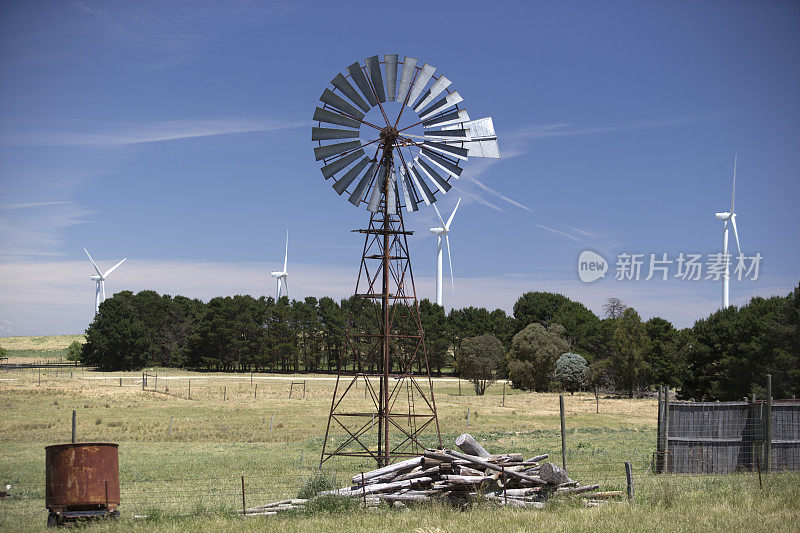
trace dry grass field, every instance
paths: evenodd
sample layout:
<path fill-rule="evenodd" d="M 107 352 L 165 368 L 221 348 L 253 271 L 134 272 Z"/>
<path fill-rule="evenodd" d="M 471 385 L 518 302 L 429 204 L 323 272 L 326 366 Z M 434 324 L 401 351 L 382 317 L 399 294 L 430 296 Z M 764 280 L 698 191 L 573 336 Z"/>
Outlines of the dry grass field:
<path fill-rule="evenodd" d="M 119 442 L 122 497 L 120 522 L 90 525 L 91 530 L 219 531 L 276 528 L 282 531 L 519 531 L 543 528 L 560 531 L 710 531 L 800 531 L 800 475 L 774 474 L 764 477 L 764 488 L 759 490 L 757 476 L 747 473 L 725 476 L 690 476 L 652 475 L 648 469 L 655 445 L 656 401 L 601 398 L 598 415 L 593 394 L 566 395 L 568 464 L 572 478 L 599 483 L 605 491 L 625 488 L 623 461 L 633 463 L 636 493 L 635 501 L 586 510 L 578 501 L 565 501 L 543 511 L 518 511 L 481 508 L 465 512 L 444 508 L 423 507 L 407 510 L 355 511 L 242 520 L 234 512 L 241 507 L 241 478 L 244 474 L 248 506 L 294 496 L 317 467 L 334 382 L 330 376 L 275 376 L 225 375 L 152 368 L 147 390 L 142 390 L 141 373 L 111 373 L 25 370 L 0 372 L 0 485 L 11 484 L 11 498 L 0 501 L 0 530 L 29 531 L 44 527 L 44 446 L 69 441 L 72 409 L 77 410 L 79 441 Z M 451 446 L 454 437 L 466 430 L 469 408 L 469 431 L 491 451 L 520 451 L 528 455 L 544 452 L 561 461 L 558 396 L 507 390 L 503 408 L 502 384 L 494 384 L 484 397 L 476 397 L 468 384 L 446 379 L 434 381 L 443 441 Z M 343 480 L 371 466 L 356 460 L 331 460 L 325 468 Z M 306 397 L 287 398 L 291 380 L 306 380 Z"/>

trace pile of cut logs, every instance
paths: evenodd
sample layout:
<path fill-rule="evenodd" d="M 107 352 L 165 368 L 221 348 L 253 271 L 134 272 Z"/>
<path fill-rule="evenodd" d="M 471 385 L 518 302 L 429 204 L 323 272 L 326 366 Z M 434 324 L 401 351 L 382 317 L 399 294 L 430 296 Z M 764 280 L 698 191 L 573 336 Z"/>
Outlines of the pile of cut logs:
<path fill-rule="evenodd" d="M 428 450 L 422 455 L 353 476 L 351 486 L 320 492 L 315 497 L 334 495 L 359 499 L 361 507 L 377 507 L 383 501 L 397 507 L 416 502 L 446 501 L 461 506 L 467 506 L 474 502 L 484 500 L 503 506 L 535 508 L 544 508 L 546 500 L 563 495 L 583 493 L 587 505 L 594 506 L 605 500 L 622 496 L 623 491 L 597 492 L 599 484 L 583 485 L 570 479 L 563 469 L 549 462 L 543 462 L 548 456 L 544 454 L 525 459 L 521 453 L 492 454 L 487 451 L 469 434 L 462 434 L 454 441 L 460 451 L 445 449 Z M 294 499 L 245 510 L 245 515 L 270 515 L 290 509 L 302 509 L 308 500 Z"/>

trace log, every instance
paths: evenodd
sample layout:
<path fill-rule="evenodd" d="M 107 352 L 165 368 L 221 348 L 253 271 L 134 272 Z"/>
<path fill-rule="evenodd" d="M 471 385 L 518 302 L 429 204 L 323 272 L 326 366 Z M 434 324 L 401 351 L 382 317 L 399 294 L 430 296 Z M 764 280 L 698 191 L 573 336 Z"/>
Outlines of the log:
<path fill-rule="evenodd" d="M 486 459 L 492 462 L 497 462 L 510 463 L 508 462 L 522 463 L 524 459 L 523 454 L 519 453 L 510 453 L 506 454 L 496 454 L 490 456 Z"/>
<path fill-rule="evenodd" d="M 492 480 L 492 476 L 484 476 L 480 475 L 476 476 L 452 475 L 442 475 L 440 480 L 444 481 L 459 485 L 476 485 L 488 481 Z"/>
<path fill-rule="evenodd" d="M 575 494 L 597 490 L 599 488 L 599 484 L 593 484 L 595 485 L 590 485 L 578 487 L 570 487 L 557 489 L 557 494 Z"/>
<path fill-rule="evenodd" d="M 604 492 L 596 492 L 585 494 L 584 493 L 583 498 L 588 499 L 607 499 L 619 497 L 623 497 L 625 495 L 625 491 L 606 491 Z"/>
<path fill-rule="evenodd" d="M 352 477 L 353 483 L 358 483 L 362 480 L 368 480 L 388 473 L 402 471 L 402 470 L 411 469 L 422 464 L 423 457 L 416 457 L 386 466 L 363 474 L 363 479 L 361 474 Z"/>
<path fill-rule="evenodd" d="M 503 468 L 477 457 L 450 450 L 443 450 L 442 453 L 458 459 L 463 459 L 498 472 L 502 472 Z M 536 478 L 517 472 L 506 472 L 506 475 L 511 476 L 528 481 L 531 483 L 540 485 L 545 483 L 542 479 Z"/>
<path fill-rule="evenodd" d="M 552 463 L 545 463 L 540 466 L 539 475 L 542 480 L 551 485 L 559 485 L 563 483 L 571 481 L 565 470 Z"/>
<path fill-rule="evenodd" d="M 379 494 L 378 498 L 389 501 L 402 501 L 423 502 L 427 502 L 431 501 L 431 497 L 427 495 L 417 494 Z"/>
<path fill-rule="evenodd" d="M 541 454 L 524 461 L 522 461 L 526 464 L 532 463 L 536 463 L 544 459 L 548 458 L 548 454 Z"/>
<path fill-rule="evenodd" d="M 481 476 L 485 475 L 485 472 L 466 466 L 458 466 L 458 474 L 463 475 L 481 475 Z"/>
<path fill-rule="evenodd" d="M 479 457 L 486 458 L 492 457 L 492 455 L 479 444 L 475 440 L 469 433 L 463 433 L 454 440 L 457 447 L 467 454 Z"/>
<path fill-rule="evenodd" d="M 439 466 L 435 466 L 425 470 L 413 471 L 408 473 L 397 476 L 393 481 L 403 481 L 408 479 L 412 479 L 420 477 L 434 477 L 438 475 L 441 470 Z"/>

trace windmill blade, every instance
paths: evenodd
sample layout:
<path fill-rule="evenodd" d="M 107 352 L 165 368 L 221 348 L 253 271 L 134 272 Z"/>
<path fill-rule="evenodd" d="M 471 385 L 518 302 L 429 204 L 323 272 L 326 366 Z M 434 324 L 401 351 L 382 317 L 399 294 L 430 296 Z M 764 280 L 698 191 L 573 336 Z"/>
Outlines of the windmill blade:
<path fill-rule="evenodd" d="M 92 264 L 98 275 L 102 277 L 102 273 L 101 271 L 95 262 L 92 257 L 86 249 L 85 247 L 84 250 L 86 254 L 89 258 Z"/>
<path fill-rule="evenodd" d="M 408 166 L 413 182 L 422 194 L 422 198 L 426 205 L 432 205 L 436 201 L 434 195 L 425 182 L 417 168 L 410 162 Z"/>
<path fill-rule="evenodd" d="M 314 148 L 316 160 L 326 159 L 338 154 L 354 149 L 359 148 L 361 145 L 360 140 L 327 145 Z"/>
<path fill-rule="evenodd" d="M 410 108 L 412 102 L 416 101 L 416 100 L 422 92 L 424 88 L 433 75 L 437 68 L 431 66 L 426 63 L 423 66 L 412 86 L 409 93 L 407 104 Z"/>
<path fill-rule="evenodd" d="M 385 55 L 385 62 L 384 64 L 386 72 L 387 95 L 388 101 L 395 101 L 397 74 L 398 54 L 391 54 L 389 55 Z"/>
<path fill-rule="evenodd" d="M 321 170 L 325 179 L 328 179 L 343 169 L 358 158 L 364 155 L 364 149 L 360 149 L 343 156 L 328 164 L 323 166 Z"/>
<path fill-rule="evenodd" d="M 281 296 L 281 279 L 280 277 L 276 277 L 276 300 L 279 300 Z"/>
<path fill-rule="evenodd" d="M 446 230 L 449 230 L 451 224 L 462 199 L 463 198 L 459 198 L 456 205 L 447 222 L 444 226 Z"/>
<path fill-rule="evenodd" d="M 462 160 L 467 160 L 468 152 L 466 148 L 454 146 L 450 146 L 446 144 L 429 141 L 425 141 L 422 145 L 429 148 L 429 149 L 444 153 Z"/>
<path fill-rule="evenodd" d="M 414 111 L 418 111 L 423 108 L 431 102 L 453 83 L 444 76 L 442 76 L 432 84 L 429 90 L 421 97 L 419 102 L 413 107 Z"/>
<path fill-rule="evenodd" d="M 417 59 L 415 58 L 406 56 L 404 59 L 400 82 L 397 97 L 397 101 L 404 103 L 413 79 L 417 63 Z"/>
<path fill-rule="evenodd" d="M 379 58 L 376 55 L 365 59 L 368 71 L 376 94 L 379 102 L 383 103 L 386 102 L 386 95 L 382 77 Z"/>
<path fill-rule="evenodd" d="M 340 114 L 329 109 L 325 109 L 317 107 L 312 120 L 316 121 L 339 125 L 348 127 L 359 128 L 361 123 L 358 121 Z"/>
<path fill-rule="evenodd" d="M 733 227 L 733 231 L 735 238 L 739 255 L 743 254 L 742 253 L 740 246 L 737 226 L 736 223 L 736 215 L 732 214 L 730 218 Z"/>
<path fill-rule="evenodd" d="M 349 74 L 369 103 L 373 107 L 378 104 L 378 102 L 366 77 L 363 72 L 359 62 L 355 62 L 347 68 Z"/>
<path fill-rule="evenodd" d="M 425 128 L 429 128 L 437 126 L 442 126 L 457 123 L 469 122 L 470 120 L 467 110 L 461 109 L 436 116 L 427 120 L 423 121 L 423 125 Z"/>
<path fill-rule="evenodd" d="M 379 161 L 373 161 L 373 163 L 361 179 L 348 200 L 352 204 L 357 206 L 363 199 L 370 183 L 374 175 Z"/>
<path fill-rule="evenodd" d="M 320 98 L 321 101 L 359 120 L 364 118 L 365 114 L 346 101 L 340 96 L 326 88 Z"/>
<path fill-rule="evenodd" d="M 424 138 L 439 140 L 440 142 L 459 141 L 467 141 L 471 140 L 471 135 L 469 130 L 465 129 L 445 129 L 441 130 L 430 130 L 425 132 Z M 337 132 L 342 130 L 333 130 Z"/>
<path fill-rule="evenodd" d="M 397 215 L 397 198 L 398 200 L 394 167 L 390 167 L 387 172 L 389 181 L 387 188 L 386 209 L 387 214 L 392 215 Z"/>
<path fill-rule="evenodd" d="M 447 246 L 449 266 L 451 275 L 451 284 L 453 292 L 454 292 L 454 276 L 452 267 L 451 250 L 450 251 L 449 235 L 445 233 L 445 238 Z"/>
<path fill-rule="evenodd" d="M 735 192 L 736 170 L 737 166 L 738 154 L 735 154 L 734 168 L 733 179 L 732 195 L 731 204 L 731 208 L 730 212 L 735 214 L 734 208 Z"/>
<path fill-rule="evenodd" d="M 373 185 L 371 196 L 367 208 L 370 212 L 375 213 L 379 212 L 379 207 L 384 181 L 386 178 L 386 170 L 382 162 L 379 167 L 376 179 Z"/>
<path fill-rule="evenodd" d="M 405 201 L 405 205 L 408 212 L 414 212 L 418 210 L 415 191 L 413 188 L 414 187 L 410 179 L 407 175 L 407 169 L 404 167 L 400 173 L 400 179 Z"/>
<path fill-rule="evenodd" d="M 419 164 L 422 170 L 437 186 L 442 193 L 447 193 L 452 186 L 443 178 L 424 160 L 415 157 L 415 162 Z"/>
<path fill-rule="evenodd" d="M 365 156 L 336 182 L 333 186 L 334 190 L 341 196 L 347 188 L 369 163 L 370 159 Z"/>
<path fill-rule="evenodd" d="M 283 277 L 278 279 L 282 279 L 285 289 L 285 295 L 288 299 L 289 293 L 288 284 L 288 280 L 286 276 Z"/>
<path fill-rule="evenodd" d="M 422 111 L 419 115 L 420 119 L 425 120 L 437 113 L 444 111 L 464 100 L 457 91 L 452 92 L 454 93 L 450 93 L 444 98 L 431 105 L 428 109 Z"/>
<path fill-rule="evenodd" d="M 359 138 L 359 130 L 349 130 L 334 128 L 312 127 L 312 141 L 325 140 L 345 139 L 352 138 Z"/>
<path fill-rule="evenodd" d="M 371 109 L 370 105 L 362 98 L 356 90 L 340 72 L 331 82 L 331 83 L 360 108 L 366 113 Z"/>
<path fill-rule="evenodd" d="M 463 143 L 462 146 L 468 150 L 468 156 L 473 157 L 500 158 L 499 148 L 491 116 L 471 121 L 466 124 L 470 132 L 471 140 Z M 459 126 L 446 126 L 441 129 L 456 129 Z"/>
<path fill-rule="evenodd" d="M 124 258 L 112 267 L 104 274 L 101 276 L 105 279 L 106 278 L 123 263 L 125 262 L 127 258 Z"/>
<path fill-rule="evenodd" d="M 434 208 L 441 225 L 442 228 L 445 228 L 445 223 L 443 218 L 441 215 L 440 211 L 439 211 L 437 206 L 434 204 L 433 206 Z"/>
<path fill-rule="evenodd" d="M 463 169 L 454 162 L 428 149 L 423 147 L 421 151 L 421 155 L 446 172 L 458 180 Z"/>
<path fill-rule="evenodd" d="M 287 273 L 288 257 L 288 239 L 289 233 L 287 229 L 286 239 L 285 258 L 284 264 L 283 273 Z"/>

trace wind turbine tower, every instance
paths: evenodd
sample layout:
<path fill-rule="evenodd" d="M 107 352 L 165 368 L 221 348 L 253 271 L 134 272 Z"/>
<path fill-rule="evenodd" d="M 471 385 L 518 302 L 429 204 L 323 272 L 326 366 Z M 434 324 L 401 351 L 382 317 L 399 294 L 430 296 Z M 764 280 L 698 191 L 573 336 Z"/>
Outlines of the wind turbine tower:
<path fill-rule="evenodd" d="M 441 227 L 436 227 L 430 228 L 430 232 L 437 236 L 437 257 L 436 280 L 436 303 L 441 306 L 443 305 L 442 291 L 443 279 L 443 242 L 446 240 L 451 277 L 451 284 L 454 292 L 454 281 L 452 267 L 449 238 L 450 226 L 457 210 L 460 204 L 461 199 L 460 197 L 452 213 L 446 223 L 443 219 L 438 209 L 435 204 L 433 206 L 441 223 Z"/>
<path fill-rule="evenodd" d="M 729 250 L 728 246 L 729 226 L 732 226 L 739 254 L 741 255 L 741 251 L 736 223 L 736 214 L 734 210 L 736 170 L 738 155 L 736 153 L 734 162 L 733 185 L 732 189 L 731 206 L 729 212 L 719 212 L 715 213 L 716 218 L 723 221 L 723 260 L 725 260 L 725 270 L 723 276 L 722 308 L 724 309 L 730 306 L 729 295 L 730 269 L 730 261 L 728 257 Z"/>
<path fill-rule="evenodd" d="M 286 240 L 286 246 L 284 264 L 282 271 L 273 271 L 269 274 L 276 279 L 276 301 L 280 299 L 282 295 L 282 283 L 285 290 L 285 296 L 288 296 L 288 284 L 287 280 L 288 274 L 287 270 L 288 256 L 288 231 L 287 229 Z"/>
<path fill-rule="evenodd" d="M 105 300 L 105 291 L 104 282 L 110 274 L 127 260 L 124 258 L 104 273 L 100 269 L 87 250 L 84 248 L 85 252 L 89 258 L 97 274 L 91 276 L 90 279 L 96 282 L 95 311 L 96 315 L 99 311 L 99 306 L 101 302 Z"/>

